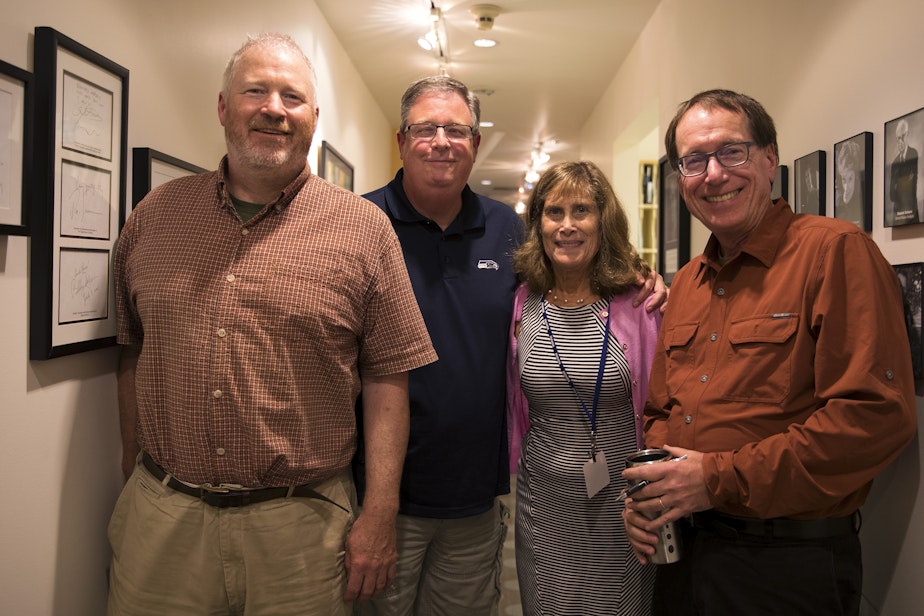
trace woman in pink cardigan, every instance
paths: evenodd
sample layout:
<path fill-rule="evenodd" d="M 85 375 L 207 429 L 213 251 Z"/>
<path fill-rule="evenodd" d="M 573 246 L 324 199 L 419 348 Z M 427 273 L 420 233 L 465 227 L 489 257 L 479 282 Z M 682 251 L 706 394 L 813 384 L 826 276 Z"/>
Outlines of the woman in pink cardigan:
<path fill-rule="evenodd" d="M 525 241 L 515 256 L 515 268 L 524 281 L 515 296 L 508 369 L 508 421 L 512 470 L 518 473 L 515 530 L 517 570 L 524 614 L 573 614 L 648 615 L 655 569 L 638 564 L 626 537 L 616 497 L 626 484 L 621 475 L 626 455 L 642 447 L 642 417 L 652 356 L 656 345 L 661 312 L 632 307 L 638 271 L 649 271 L 629 241 L 628 218 L 602 171 L 590 162 L 565 162 L 551 167 L 538 182 L 528 204 Z"/>

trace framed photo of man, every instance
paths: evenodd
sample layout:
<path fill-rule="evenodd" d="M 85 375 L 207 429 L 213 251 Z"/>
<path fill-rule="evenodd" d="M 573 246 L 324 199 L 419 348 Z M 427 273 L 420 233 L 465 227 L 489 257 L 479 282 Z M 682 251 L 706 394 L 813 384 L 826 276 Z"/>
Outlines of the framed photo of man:
<path fill-rule="evenodd" d="M 872 231 L 872 150 L 873 136 L 871 132 L 864 132 L 835 144 L 834 149 L 834 169 L 835 173 L 834 194 L 834 217 L 850 221 L 867 232 Z"/>
<path fill-rule="evenodd" d="M 912 356 L 913 373 L 916 380 L 924 378 L 924 346 L 921 341 L 924 336 L 924 329 L 922 329 L 922 309 L 924 305 L 922 298 L 922 279 L 924 279 L 924 262 L 893 265 L 901 285 L 905 323 L 909 338 Z"/>
<path fill-rule="evenodd" d="M 680 194 L 679 179 L 679 172 L 669 164 L 667 156 L 663 156 L 659 161 L 658 176 L 660 185 L 658 193 L 660 197 L 658 205 L 658 270 L 668 285 L 672 282 L 674 276 L 680 268 L 690 260 L 690 215 Z"/>
<path fill-rule="evenodd" d="M 825 216 L 826 152 L 821 149 L 794 160 L 794 192 L 795 196 L 793 207 L 795 212 Z"/>
<path fill-rule="evenodd" d="M 884 128 L 884 227 L 892 227 L 924 222 L 924 187 L 918 181 L 920 166 L 919 153 L 924 145 L 924 107 L 908 114 L 886 122 Z"/>
<path fill-rule="evenodd" d="M 771 199 L 774 200 L 781 198 L 788 200 L 789 198 L 789 192 L 788 188 L 789 178 L 788 168 L 786 165 L 778 164 L 771 192 Z"/>

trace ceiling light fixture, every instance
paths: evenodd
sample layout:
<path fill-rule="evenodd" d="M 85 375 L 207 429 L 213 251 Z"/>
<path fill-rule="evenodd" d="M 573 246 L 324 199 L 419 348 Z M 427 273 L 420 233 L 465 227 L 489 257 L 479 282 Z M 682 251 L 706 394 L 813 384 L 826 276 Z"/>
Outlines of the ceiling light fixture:
<path fill-rule="evenodd" d="M 431 0 L 429 16 L 430 26 L 427 32 L 418 39 L 418 45 L 423 49 L 427 51 L 431 51 L 443 62 L 448 62 L 448 41 L 446 33 L 445 25 L 440 8 L 436 7 L 432 0 Z"/>
<path fill-rule="evenodd" d="M 479 38 L 481 39 L 476 39 L 473 43 L 476 47 L 483 48 L 491 48 L 497 45 L 497 41 L 487 38 Z"/>

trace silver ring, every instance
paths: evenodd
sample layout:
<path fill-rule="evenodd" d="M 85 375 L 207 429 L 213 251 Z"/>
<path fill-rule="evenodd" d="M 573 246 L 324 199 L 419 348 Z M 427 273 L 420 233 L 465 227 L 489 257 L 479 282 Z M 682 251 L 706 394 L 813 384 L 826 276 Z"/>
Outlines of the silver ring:
<path fill-rule="evenodd" d="M 661 506 L 662 510 L 668 509 L 667 508 L 663 502 L 662 497 L 659 496 L 659 503 Z"/>

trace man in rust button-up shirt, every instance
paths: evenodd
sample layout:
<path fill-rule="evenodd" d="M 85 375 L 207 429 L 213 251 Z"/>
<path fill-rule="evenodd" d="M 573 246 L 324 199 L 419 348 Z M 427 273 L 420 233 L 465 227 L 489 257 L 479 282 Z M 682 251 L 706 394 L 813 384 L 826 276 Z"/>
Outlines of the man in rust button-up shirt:
<path fill-rule="evenodd" d="M 713 233 L 703 253 L 681 270 L 674 279 L 649 384 L 645 439 L 648 447 L 665 447 L 682 461 L 626 471 L 626 477 L 653 481 L 628 504 L 624 515 L 637 556 L 645 562 L 653 552 L 654 528 L 688 516 L 682 563 L 659 568 L 655 598 L 656 614 L 748 614 L 772 604 L 795 614 L 857 614 L 861 589 L 860 548 L 852 518 L 870 490 L 872 479 L 900 454 L 915 433 L 913 378 L 897 277 L 872 240 L 853 224 L 829 218 L 794 214 L 785 200 L 770 201 L 771 186 L 779 159 L 773 121 L 757 101 L 734 92 L 710 90 L 683 104 L 668 129 L 666 143 L 670 163 L 680 171 L 680 189 L 688 209 Z M 640 516 L 668 509 L 654 522 Z"/>

